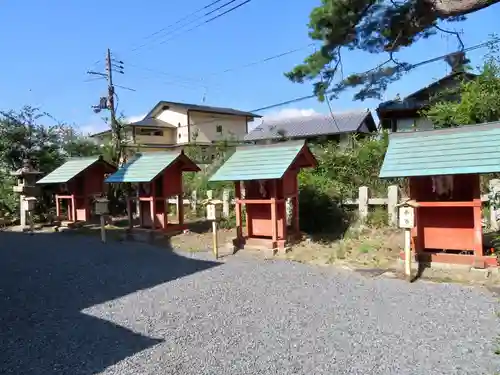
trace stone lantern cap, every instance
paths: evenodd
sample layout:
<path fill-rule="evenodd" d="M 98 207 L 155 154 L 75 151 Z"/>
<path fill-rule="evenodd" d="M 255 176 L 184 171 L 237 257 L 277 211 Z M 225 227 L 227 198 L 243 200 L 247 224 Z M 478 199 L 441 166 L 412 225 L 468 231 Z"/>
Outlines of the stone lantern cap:
<path fill-rule="evenodd" d="M 18 178 L 18 184 L 15 186 L 13 186 L 13 191 L 27 196 L 37 196 L 40 192 L 40 188 L 35 185 L 37 177 L 43 173 L 38 171 L 33 168 L 29 159 L 24 159 L 22 167 L 15 171 L 9 174 Z"/>
<path fill-rule="evenodd" d="M 17 176 L 17 177 L 25 175 L 40 175 L 44 173 L 34 169 L 29 159 L 24 159 L 23 162 L 23 166 L 17 170 L 13 172 L 9 173 L 13 176 Z"/>

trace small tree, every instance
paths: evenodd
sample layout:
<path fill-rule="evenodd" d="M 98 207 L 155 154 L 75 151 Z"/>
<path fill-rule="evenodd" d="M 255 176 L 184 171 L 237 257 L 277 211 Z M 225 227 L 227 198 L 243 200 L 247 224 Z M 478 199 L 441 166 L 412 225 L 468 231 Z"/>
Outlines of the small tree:
<path fill-rule="evenodd" d="M 91 140 L 84 136 L 69 125 L 58 122 L 51 116 L 37 108 L 26 106 L 19 111 L 12 110 L 0 113 L 0 210 L 13 215 L 17 214 L 19 201 L 11 189 L 15 182 L 10 175 L 10 172 L 21 167 L 25 158 L 30 159 L 34 166 L 45 174 L 51 172 L 65 161 L 67 157 L 96 155 L 99 151 L 99 147 Z M 47 125 L 49 121 L 55 124 Z"/>
<path fill-rule="evenodd" d="M 485 62 L 478 77 L 471 81 L 463 81 L 459 87 L 459 100 L 455 101 L 441 100 L 437 97 L 437 102 L 431 106 L 428 110 L 423 111 L 423 115 L 427 116 L 433 123 L 436 128 L 450 127 L 464 125 L 471 125 L 500 120 L 500 60 L 495 56 L 489 56 Z"/>
<path fill-rule="evenodd" d="M 499 1 L 495 0 L 343 0 L 322 0 L 311 12 L 309 18 L 309 37 L 322 46 L 286 75 L 293 82 L 302 83 L 308 81 L 314 81 L 314 92 L 322 101 L 327 93 L 335 95 L 350 88 L 358 89 L 353 99 L 362 100 L 369 98 L 381 98 L 382 94 L 391 83 L 397 80 L 413 67 L 410 63 L 401 61 L 396 54 L 420 40 L 428 38 L 438 33 L 456 36 L 458 45 L 463 45 L 458 32 L 446 29 L 442 21 L 454 22 L 465 20 L 467 15 L 491 6 Z M 368 71 L 355 73 L 344 78 L 341 73 L 340 82 L 334 80 L 335 76 L 343 71 L 342 52 L 352 50 L 364 51 L 373 54 L 387 54 L 387 60 Z M 465 56 L 457 54 L 461 63 L 467 60 Z"/>

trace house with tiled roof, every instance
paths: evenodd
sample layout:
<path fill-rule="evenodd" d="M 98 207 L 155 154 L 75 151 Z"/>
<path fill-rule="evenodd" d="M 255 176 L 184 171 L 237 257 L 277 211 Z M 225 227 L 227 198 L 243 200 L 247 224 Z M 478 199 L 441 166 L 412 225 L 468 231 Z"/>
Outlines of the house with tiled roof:
<path fill-rule="evenodd" d="M 421 115 L 421 111 L 429 107 L 434 99 L 454 101 L 460 99 L 458 89 L 463 81 L 470 81 L 476 79 L 477 75 L 469 72 L 461 71 L 457 71 L 445 76 L 438 80 L 401 99 L 387 101 L 380 104 L 376 110 L 381 124 L 381 128 L 395 132 L 421 130 L 429 130 L 434 128 L 432 122 L 427 118 Z"/>
<path fill-rule="evenodd" d="M 325 114 L 314 114 L 307 116 L 300 116 L 278 119 L 264 120 L 260 125 L 255 128 L 244 138 L 246 142 L 263 143 L 268 143 L 285 139 L 289 140 L 294 139 L 302 139 L 311 141 L 328 140 L 336 140 L 342 144 L 348 141 L 354 133 L 363 136 L 377 131 L 377 127 L 370 110 L 366 109 L 343 112 L 336 112 Z"/>
<path fill-rule="evenodd" d="M 144 151 L 163 151 L 167 149 L 178 149 L 194 143 L 201 146 L 206 146 L 207 151 L 216 141 L 227 140 L 242 141 L 248 132 L 249 124 L 256 118 L 260 118 L 261 116 L 250 112 L 229 108 L 200 105 L 168 101 L 159 101 L 141 120 L 124 125 L 125 137 L 129 142 L 130 147 L 138 148 Z M 111 130 L 91 135 L 95 139 L 103 141 L 111 139 Z M 208 160 L 213 156 L 210 152 L 206 152 Z"/>

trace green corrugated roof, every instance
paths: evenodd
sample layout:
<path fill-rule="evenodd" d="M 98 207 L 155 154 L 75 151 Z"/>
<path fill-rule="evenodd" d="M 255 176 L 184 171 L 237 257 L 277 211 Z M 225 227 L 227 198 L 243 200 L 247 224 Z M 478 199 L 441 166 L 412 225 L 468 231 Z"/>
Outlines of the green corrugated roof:
<path fill-rule="evenodd" d="M 99 156 L 89 157 L 71 158 L 62 165 L 43 178 L 36 183 L 39 184 L 47 184 L 66 183 L 77 175 L 81 172 L 89 167 L 96 162 L 102 157 Z"/>
<path fill-rule="evenodd" d="M 108 177 L 105 181 L 107 183 L 138 182 L 150 182 L 161 172 L 166 168 L 181 155 L 181 151 L 171 151 L 167 152 L 147 152 L 138 154 L 131 160 L 112 175 Z"/>
<path fill-rule="evenodd" d="M 238 147 L 234 153 L 217 171 L 210 179 L 210 181 L 241 181 L 261 179 L 277 179 L 281 178 L 297 156 L 303 147 L 305 143 L 304 141 L 290 141 L 267 145 L 258 145 Z"/>
<path fill-rule="evenodd" d="M 479 174 L 500 172 L 500 122 L 472 125 L 454 128 L 416 132 L 395 133 L 390 135 L 388 149 L 380 173 L 380 178 L 461 174 Z"/>

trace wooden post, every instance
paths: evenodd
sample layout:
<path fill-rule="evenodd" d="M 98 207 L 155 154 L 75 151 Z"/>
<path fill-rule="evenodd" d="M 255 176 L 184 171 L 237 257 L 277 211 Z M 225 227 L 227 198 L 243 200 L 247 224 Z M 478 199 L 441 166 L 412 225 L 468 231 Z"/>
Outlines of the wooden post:
<path fill-rule="evenodd" d="M 236 180 L 235 185 L 235 197 L 236 201 L 235 204 L 236 226 L 236 234 L 238 242 L 242 241 L 243 236 L 242 231 L 242 217 L 241 204 L 237 201 L 241 199 L 241 182 Z M 238 243 L 238 247 L 240 244 Z"/>
<path fill-rule="evenodd" d="M 175 201 L 176 213 L 177 220 L 179 223 L 179 208 L 182 203 L 180 205 L 179 199 L 179 195 L 177 195 Z"/>
<path fill-rule="evenodd" d="M 358 205 L 359 219 L 361 222 L 365 222 L 368 217 L 369 207 L 369 194 L 368 187 L 364 186 L 363 186 L 359 188 Z"/>
<path fill-rule="evenodd" d="M 213 240 L 213 250 L 215 258 L 216 259 L 218 259 L 218 243 L 217 228 L 217 224 L 216 220 L 213 220 L 212 222 Z"/>
<path fill-rule="evenodd" d="M 196 213 L 197 207 L 197 192 L 195 189 L 191 194 L 191 202 L 190 200 L 191 210 L 194 212 L 192 213 Z"/>
<path fill-rule="evenodd" d="M 127 203 L 128 224 L 128 228 L 130 231 L 133 227 L 133 223 L 132 206 L 132 199 L 129 197 L 128 196 Z"/>
<path fill-rule="evenodd" d="M 100 217 L 100 223 L 101 237 L 101 241 L 104 243 L 106 243 L 106 238 L 105 221 L 105 215 L 101 214 Z"/>
<path fill-rule="evenodd" d="M 184 205 L 182 193 L 177 196 L 177 203 L 176 201 L 177 209 L 177 219 L 180 226 L 182 226 L 184 223 Z"/>
<path fill-rule="evenodd" d="M 404 254 L 405 258 L 404 261 L 405 275 L 408 281 L 411 282 L 411 258 L 412 254 L 411 249 L 411 240 L 412 236 L 411 234 L 412 230 L 415 226 L 415 212 L 418 205 L 415 201 L 407 201 L 397 205 L 399 213 L 399 227 L 404 229 Z"/>
<path fill-rule="evenodd" d="M 224 189 L 223 191 L 222 202 L 223 202 L 222 213 L 223 217 L 227 218 L 229 217 L 230 209 L 230 203 L 229 201 L 230 197 L 230 193 L 228 189 Z"/>
<path fill-rule="evenodd" d="M 475 257 L 483 257 L 483 244 L 482 215 L 482 205 L 480 187 L 480 180 L 479 175 L 476 175 L 476 182 L 474 188 L 473 210 L 474 224 L 474 253 Z"/>
<path fill-rule="evenodd" d="M 56 194 L 55 198 L 56 204 L 56 214 L 57 220 L 60 220 L 61 212 L 61 202 L 57 194 Z"/>
<path fill-rule="evenodd" d="M 149 205 L 150 203 L 150 210 L 151 226 L 152 230 L 156 230 L 156 212 L 155 207 L 156 209 L 154 191 L 154 185 L 151 189 L 151 193 L 150 200 Z"/>
<path fill-rule="evenodd" d="M 398 209 L 397 205 L 399 201 L 399 197 L 398 195 L 399 189 L 397 185 L 392 185 L 388 187 L 388 201 L 387 205 L 389 226 L 393 227 L 397 227 L 398 223 Z"/>
<path fill-rule="evenodd" d="M 277 243 L 278 236 L 277 231 L 277 209 L 276 198 L 272 196 L 271 201 L 271 215 L 272 235 L 272 241 Z"/>
<path fill-rule="evenodd" d="M 405 231 L 404 243 L 405 265 L 405 275 L 408 281 L 411 281 L 411 229 L 407 228 L 403 230 Z"/>
<path fill-rule="evenodd" d="M 77 219 L 76 212 L 76 200 L 74 195 L 71 195 L 71 210 L 72 218 L 71 220 L 76 223 Z"/>

